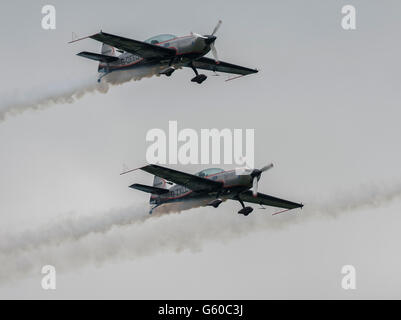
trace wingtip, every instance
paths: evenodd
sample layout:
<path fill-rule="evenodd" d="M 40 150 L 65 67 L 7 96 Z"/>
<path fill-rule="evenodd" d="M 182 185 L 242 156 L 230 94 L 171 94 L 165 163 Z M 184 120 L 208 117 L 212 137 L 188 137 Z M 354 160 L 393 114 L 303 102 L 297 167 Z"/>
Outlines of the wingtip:
<path fill-rule="evenodd" d="M 132 169 L 125 171 L 121 172 L 120 175 L 123 175 L 137 170 L 141 168 L 134 168 L 136 169 Z"/>
<path fill-rule="evenodd" d="M 85 37 L 74 39 L 68 42 L 68 44 L 74 43 L 88 38 L 90 38 L 94 35 L 90 35 Z"/>
<path fill-rule="evenodd" d="M 120 173 L 120 175 L 122 175 L 135 171 L 140 170 L 148 166 L 148 163 L 147 165 L 138 167 L 133 169 L 126 170 Z"/>

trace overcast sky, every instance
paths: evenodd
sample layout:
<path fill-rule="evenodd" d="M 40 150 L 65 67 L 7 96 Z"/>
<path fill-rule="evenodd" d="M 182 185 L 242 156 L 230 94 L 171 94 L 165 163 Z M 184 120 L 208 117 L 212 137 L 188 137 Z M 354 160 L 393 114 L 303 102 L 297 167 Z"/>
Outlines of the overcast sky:
<path fill-rule="evenodd" d="M 101 30 L 139 40 L 161 33 L 184 35 L 192 32 L 210 34 L 219 19 L 223 20 L 216 42 L 220 60 L 259 69 L 260 73 L 225 83 L 226 76 L 211 76 L 200 86 L 191 82 L 193 70 L 179 70 L 170 77 L 155 77 L 111 87 L 107 93 L 89 93 L 71 103 L 57 103 L 9 116 L 0 123 L 0 298 L 227 298 L 401 298 L 401 259 L 399 255 L 401 194 L 400 101 L 401 47 L 399 39 L 401 5 L 399 1 L 213 1 L 8 1 L 3 3 L 0 18 L 2 77 L 0 92 L 0 110 L 92 86 L 97 80 L 97 63 L 74 55 L 83 50 L 99 52 L 100 44 L 91 39 L 68 45 L 72 31 L 82 37 Z M 257 168 L 273 161 L 275 168 L 265 173 L 260 181 L 259 191 L 306 204 L 304 210 L 271 217 L 275 209 L 257 210 L 247 217 L 237 215 L 240 204 L 225 202 L 217 209 L 201 208 L 147 220 L 148 195 L 128 188 L 131 183 L 151 184 L 153 176 L 140 172 L 120 177 L 123 164 L 132 167 L 143 165 L 148 144 L 145 140 L 146 132 L 153 128 L 168 129 L 168 120 L 177 120 L 179 129 L 230 128 L 255 128 L 255 164 Z M 40 287 L 42 265 L 51 263 L 57 268 L 57 290 L 45 291 Z M 49 2 L 57 8 L 56 30 L 46 31 L 41 28 L 41 7 Z M 346 3 L 356 6 L 357 30 L 346 31 L 341 28 L 341 9 Z M 357 290 L 341 289 L 341 267 L 349 264 L 356 268 Z M 175 169 L 193 173 L 205 167 L 176 165 Z"/>

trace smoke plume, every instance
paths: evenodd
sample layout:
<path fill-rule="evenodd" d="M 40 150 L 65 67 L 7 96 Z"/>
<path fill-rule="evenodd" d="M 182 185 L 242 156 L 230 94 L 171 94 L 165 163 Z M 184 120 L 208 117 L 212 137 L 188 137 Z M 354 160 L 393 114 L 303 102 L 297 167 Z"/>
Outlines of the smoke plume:
<path fill-rule="evenodd" d="M 4 282 L 12 278 L 27 276 L 46 264 L 54 265 L 58 271 L 70 270 L 88 265 L 100 265 L 108 261 L 126 259 L 132 259 L 155 254 L 165 251 L 200 250 L 204 244 L 213 241 L 226 242 L 254 232 L 269 230 L 276 230 L 315 219 L 338 218 L 343 214 L 363 209 L 372 209 L 382 206 L 388 202 L 401 198 L 401 185 L 395 186 L 381 186 L 365 188 L 354 194 L 338 195 L 333 200 L 307 204 L 303 210 L 297 210 L 277 216 L 271 216 L 272 210 L 259 210 L 246 217 L 227 210 L 206 208 L 191 210 L 181 214 L 170 214 L 149 218 L 144 209 L 128 208 L 109 212 L 91 217 L 79 217 L 65 219 L 39 229 L 9 236 L 2 236 L 0 250 L 0 281 Z"/>
<path fill-rule="evenodd" d="M 113 72 L 104 77 L 100 83 L 96 83 L 96 79 L 92 79 L 76 83 L 71 83 L 67 82 L 54 85 L 52 84 L 46 88 L 36 88 L 33 92 L 15 93 L 10 97 L 2 97 L 0 104 L 0 123 L 4 121 L 10 116 L 15 116 L 27 111 L 38 111 L 60 104 L 71 104 L 80 99 L 89 93 L 107 93 L 111 86 L 120 85 L 130 81 L 136 81 L 156 75 L 158 75 L 162 67 L 144 67 L 125 71 Z"/>

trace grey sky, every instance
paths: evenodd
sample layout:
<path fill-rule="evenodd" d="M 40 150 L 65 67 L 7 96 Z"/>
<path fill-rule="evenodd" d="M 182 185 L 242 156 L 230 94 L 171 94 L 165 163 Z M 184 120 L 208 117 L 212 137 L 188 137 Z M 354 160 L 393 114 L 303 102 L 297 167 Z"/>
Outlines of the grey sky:
<path fill-rule="evenodd" d="M 270 216 L 271 210 L 257 210 L 246 219 L 238 220 L 238 203 L 225 203 L 217 210 L 201 208 L 138 225 L 116 226 L 105 232 L 41 250 L 39 258 L 28 252 L 25 258 L 36 263 L 46 257 L 67 265 L 58 275 L 56 292 L 44 292 L 40 286 L 40 266 L 21 279 L 18 272 L 9 271 L 9 280 L 18 274 L 17 280 L 0 284 L 0 298 L 383 298 L 401 298 L 401 260 L 399 256 L 400 190 L 400 65 L 401 48 L 399 38 L 401 4 L 397 1 L 265 1 L 195 2 L 167 1 L 68 2 L 52 1 L 57 11 L 57 30 L 48 32 L 41 29 L 41 8 L 47 1 L 4 2 L 0 22 L 3 47 L 0 58 L 3 62 L 0 107 L 19 101 L 27 101 L 96 81 L 96 63 L 74 55 L 81 50 L 98 51 L 100 44 L 90 39 L 68 46 L 72 30 L 81 37 L 101 30 L 141 40 L 160 33 L 187 34 L 192 31 L 203 34 L 211 32 L 219 18 L 223 20 L 216 44 L 221 60 L 259 69 L 259 74 L 224 83 L 225 76 L 210 77 L 200 86 L 191 83 L 192 70 L 179 70 L 171 78 L 156 77 L 111 88 L 107 94 L 91 93 L 71 104 L 58 104 L 39 111 L 28 111 L 0 122 L 0 239 L 18 238 L 24 230 L 58 230 L 63 221 L 73 221 L 65 228 L 82 224 L 88 216 L 98 223 L 115 211 L 142 217 L 148 210 L 148 195 L 127 188 L 133 182 L 150 184 L 153 177 L 142 172 L 119 177 L 123 164 L 134 167 L 145 163 L 146 131 L 155 127 L 167 130 L 169 120 L 177 120 L 179 128 L 255 128 L 256 167 L 273 161 L 276 168 L 264 174 L 259 185 L 259 191 L 306 203 L 304 210 L 285 216 Z M 352 3 L 357 9 L 357 31 L 344 31 L 341 27 L 341 6 Z M 357 290 L 350 292 L 341 289 L 341 266 L 351 264 L 357 268 Z M 81 259 L 79 255 L 91 251 L 101 254 L 102 245 L 106 249 L 103 257 Z M 15 256 L 0 255 L 6 265 L 14 266 Z M 175 166 L 188 172 L 195 172 L 200 166 Z M 208 229 L 215 219 L 222 231 Z M 108 259 L 106 247 L 115 250 Z M 189 241 L 180 243 L 180 232 Z"/>

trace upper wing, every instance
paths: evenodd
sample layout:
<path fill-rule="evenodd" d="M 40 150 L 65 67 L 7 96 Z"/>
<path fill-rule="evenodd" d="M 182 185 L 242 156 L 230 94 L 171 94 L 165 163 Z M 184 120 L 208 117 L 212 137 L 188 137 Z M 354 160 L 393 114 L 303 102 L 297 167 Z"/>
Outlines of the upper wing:
<path fill-rule="evenodd" d="M 244 67 L 232 64 L 226 62 L 220 61 L 217 64 L 215 60 L 209 58 L 203 57 L 193 61 L 192 63 L 195 68 L 222 72 L 233 74 L 244 75 L 246 75 L 259 72 L 258 71 L 258 70 Z"/>
<path fill-rule="evenodd" d="M 270 206 L 288 209 L 301 208 L 303 207 L 303 204 L 297 203 L 282 199 L 267 195 L 259 192 L 255 198 L 250 190 L 245 192 L 239 195 L 241 199 L 242 200 L 246 202 L 256 203 L 257 204 Z"/>
<path fill-rule="evenodd" d="M 175 183 L 181 185 L 190 189 L 194 191 L 212 191 L 220 189 L 223 185 L 222 183 L 194 175 L 171 169 L 163 167 L 156 165 L 148 165 L 139 169 L 142 170 Z"/>
<path fill-rule="evenodd" d="M 162 47 L 157 45 L 150 44 L 145 42 L 130 39 L 102 32 L 96 34 L 88 37 L 93 39 L 117 48 L 121 49 L 125 51 L 148 59 L 155 58 L 162 59 L 171 57 L 176 55 L 176 51 L 174 49 Z"/>

